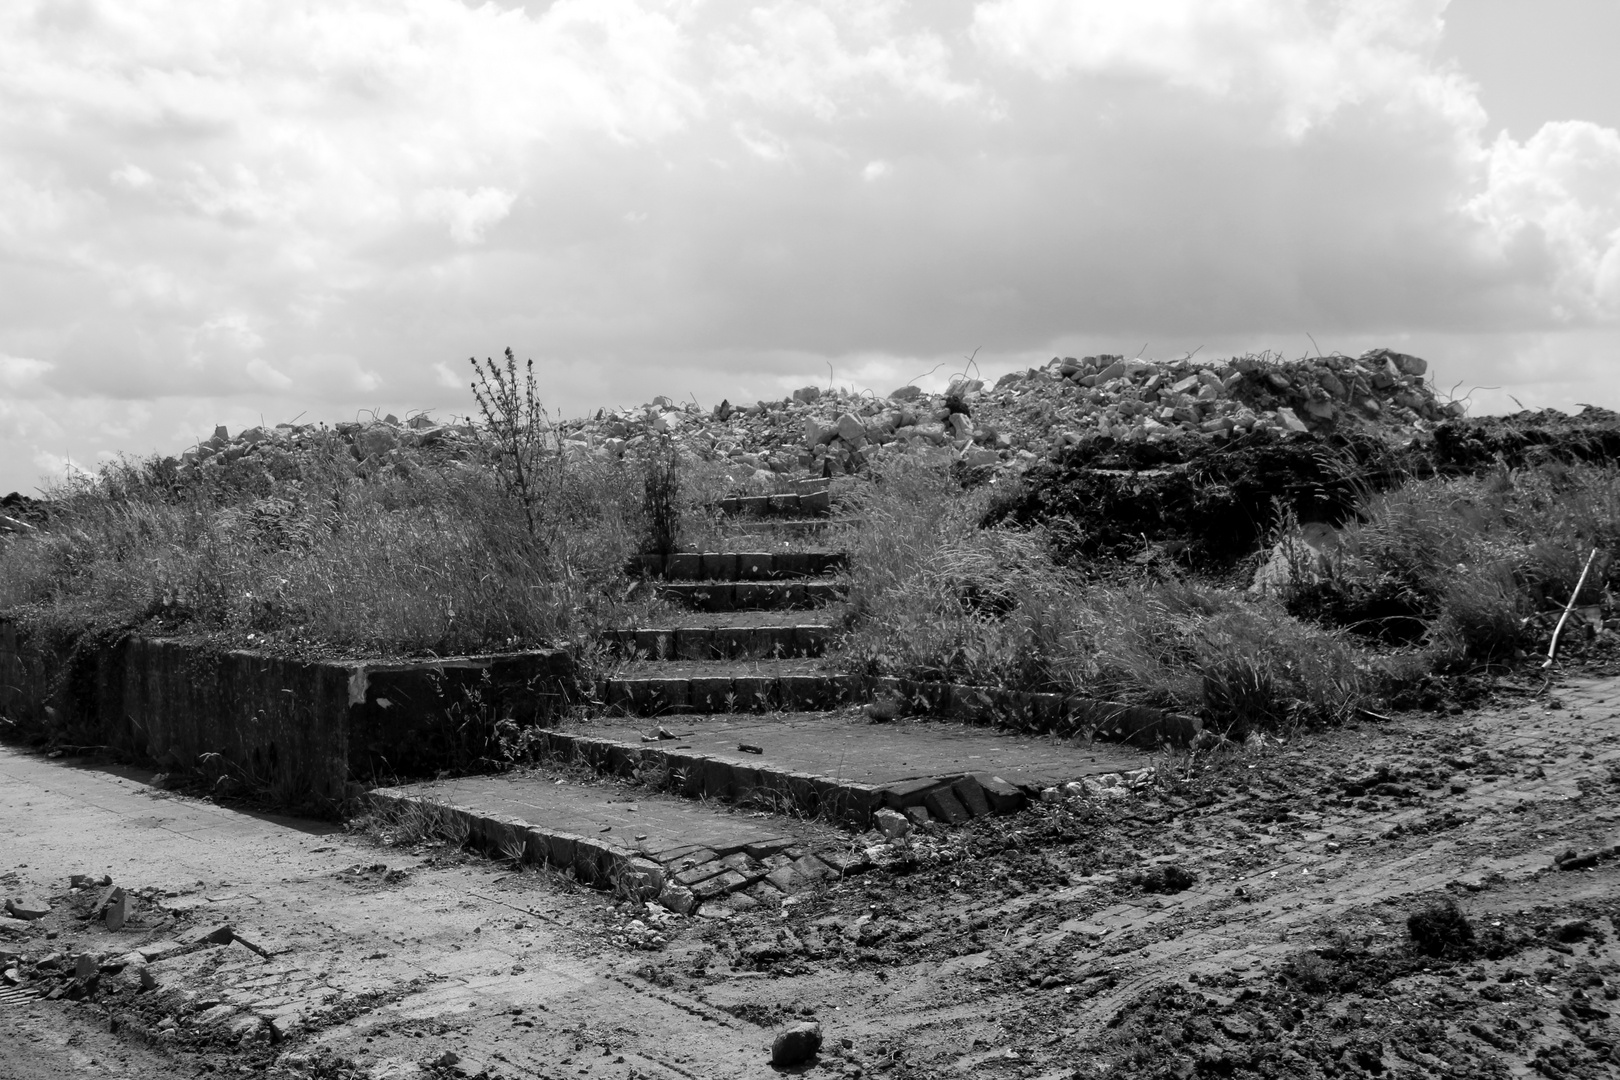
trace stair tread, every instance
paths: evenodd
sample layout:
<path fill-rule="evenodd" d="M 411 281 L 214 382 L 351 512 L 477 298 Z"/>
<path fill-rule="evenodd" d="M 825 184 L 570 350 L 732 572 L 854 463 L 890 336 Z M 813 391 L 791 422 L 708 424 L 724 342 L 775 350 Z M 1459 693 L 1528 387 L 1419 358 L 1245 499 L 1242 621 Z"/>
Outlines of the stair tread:
<path fill-rule="evenodd" d="M 614 628 L 619 630 L 666 631 L 689 629 L 809 627 L 826 627 L 837 625 L 841 620 L 843 609 L 842 605 L 825 605 L 814 609 L 756 610 L 721 612 L 703 612 L 683 611 L 667 619 L 642 623 L 634 626 Z"/>
<path fill-rule="evenodd" d="M 660 661 L 654 660 L 640 660 L 626 663 L 618 667 L 608 679 L 670 679 L 748 677 L 771 677 L 809 675 L 838 675 L 844 673 L 828 666 L 823 658 L 790 658 L 778 660 L 713 661 L 687 660 Z"/>

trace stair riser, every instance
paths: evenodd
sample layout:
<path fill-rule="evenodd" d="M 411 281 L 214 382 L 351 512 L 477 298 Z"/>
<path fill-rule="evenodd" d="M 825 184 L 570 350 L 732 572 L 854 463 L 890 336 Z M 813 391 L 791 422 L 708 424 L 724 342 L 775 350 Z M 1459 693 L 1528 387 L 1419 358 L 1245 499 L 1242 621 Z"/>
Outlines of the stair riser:
<path fill-rule="evenodd" d="M 708 612 L 801 610 L 836 602 L 846 593 L 846 586 L 840 582 L 807 581 L 803 582 L 695 582 L 669 583 L 658 586 L 658 597 L 668 602 L 682 605 L 692 610 Z"/>
<path fill-rule="evenodd" d="M 830 494 L 825 489 L 801 494 L 795 493 L 727 498 L 716 504 L 721 513 L 735 517 L 804 516 L 828 515 L 831 511 Z"/>
<path fill-rule="evenodd" d="M 598 693 L 610 712 L 620 715 L 652 717 L 683 713 L 748 713 L 778 711 L 827 711 L 861 699 L 865 681 L 856 675 L 739 676 L 731 677 L 607 679 Z"/>
<path fill-rule="evenodd" d="M 742 628 L 684 628 L 672 630 L 648 629 L 609 631 L 602 635 L 603 642 L 620 656 L 649 660 L 711 661 L 718 660 L 760 660 L 820 657 L 824 655 L 833 637 L 833 627 L 820 625 Z"/>
<path fill-rule="evenodd" d="M 799 552 L 730 553 L 712 552 L 638 556 L 627 565 L 626 572 L 632 575 L 645 575 L 675 581 L 755 582 L 822 576 L 848 569 L 847 553 L 835 551 L 803 551 Z"/>

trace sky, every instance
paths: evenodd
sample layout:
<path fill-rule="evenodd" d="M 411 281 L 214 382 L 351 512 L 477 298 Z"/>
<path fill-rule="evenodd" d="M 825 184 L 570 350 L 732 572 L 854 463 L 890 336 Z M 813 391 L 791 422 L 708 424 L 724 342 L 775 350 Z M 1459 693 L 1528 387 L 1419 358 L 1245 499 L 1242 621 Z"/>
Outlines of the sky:
<path fill-rule="evenodd" d="M 1270 349 L 1290 357 L 1387 345 L 1428 358 L 1437 386 L 1482 412 L 1591 403 L 1620 408 L 1620 68 L 1604 52 L 1620 39 L 1620 5 L 1610 0 L 866 0 L 217 0 L 13 0 L 0 7 L 0 491 L 33 489 L 119 454 L 175 453 L 225 426 L 471 410 L 469 357 L 534 358 L 546 402 L 561 416 L 667 396 L 708 405 L 776 397 L 807 383 L 877 389 L 1034 366 L 1059 355 L 1227 356 Z"/>

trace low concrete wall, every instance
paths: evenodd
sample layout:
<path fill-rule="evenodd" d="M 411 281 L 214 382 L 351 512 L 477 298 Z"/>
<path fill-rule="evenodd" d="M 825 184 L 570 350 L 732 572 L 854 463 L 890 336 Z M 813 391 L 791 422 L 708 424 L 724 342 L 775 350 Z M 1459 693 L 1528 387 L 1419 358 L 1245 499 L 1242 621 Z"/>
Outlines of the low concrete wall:
<path fill-rule="evenodd" d="M 502 732 L 546 723 L 574 699 L 575 673 L 571 656 L 552 650 L 415 662 L 309 661 L 248 650 L 223 650 L 203 642 L 124 635 L 88 636 L 64 647 L 31 641 L 12 621 L 0 620 L 0 713 L 11 737 L 45 736 L 75 745 L 107 747 L 156 764 L 230 775 L 289 804 L 339 802 L 350 779 L 369 782 L 472 767 L 497 753 Z"/>

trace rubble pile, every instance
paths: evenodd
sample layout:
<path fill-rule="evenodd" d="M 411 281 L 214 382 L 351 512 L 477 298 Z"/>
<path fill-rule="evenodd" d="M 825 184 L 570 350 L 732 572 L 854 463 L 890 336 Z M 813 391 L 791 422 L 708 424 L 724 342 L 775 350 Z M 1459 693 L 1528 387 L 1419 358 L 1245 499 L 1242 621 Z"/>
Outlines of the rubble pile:
<path fill-rule="evenodd" d="M 1189 438 L 1216 441 L 1252 431 L 1339 433 L 1366 429 L 1415 434 L 1463 413 L 1461 403 L 1441 403 L 1425 380 L 1425 360 L 1380 348 L 1358 358 L 1336 355 L 1288 362 L 1267 354 L 1214 362 L 1128 360 L 1118 355 L 1054 359 L 1042 368 L 1005 375 L 991 388 L 979 379 L 957 379 L 944 393 L 930 394 L 908 385 L 881 399 L 873 395 L 806 387 L 779 401 L 763 401 L 739 408 L 726 401 L 709 411 L 660 396 L 641 408 L 608 410 L 558 426 L 563 448 L 611 458 L 634 453 L 650 440 L 667 437 L 700 459 L 731 462 L 758 475 L 804 472 L 823 476 L 855 472 L 886 455 L 922 450 L 947 451 L 966 466 L 1020 469 L 1065 447 L 1105 438 L 1126 442 Z"/>
<path fill-rule="evenodd" d="M 386 470 L 408 475 L 423 452 L 442 459 L 461 460 L 471 457 L 478 440 L 478 431 L 471 423 L 440 423 L 423 413 L 402 422 L 393 414 L 366 422 L 343 422 L 335 425 L 286 423 L 243 430 L 233 437 L 225 426 L 217 426 L 212 435 L 177 457 L 163 459 L 180 479 L 203 477 L 230 467 L 262 467 L 279 478 L 283 467 L 306 455 L 324 451 L 328 460 L 345 466 L 358 476 L 369 477 Z"/>
<path fill-rule="evenodd" d="M 661 396 L 642 406 L 602 409 L 587 417 L 546 423 L 549 445 L 566 453 L 609 459 L 633 457 L 666 439 L 698 460 L 735 464 L 746 476 L 766 482 L 787 474 L 824 476 L 856 473 L 888 455 L 922 452 L 948 455 L 968 467 L 1021 471 L 1065 448 L 1102 440 L 1154 443 L 1172 439 L 1218 441 L 1253 431 L 1340 433 L 1370 429 L 1393 434 L 1417 434 L 1464 412 L 1460 402 L 1442 403 L 1425 380 L 1425 360 L 1379 348 L 1358 358 L 1336 355 L 1287 362 L 1269 353 L 1209 363 L 1128 359 L 1114 355 L 1053 359 L 1043 367 L 1007 374 L 990 387 L 978 379 L 958 378 L 941 394 L 906 385 L 883 399 L 868 393 L 805 386 L 783 399 L 736 406 L 725 400 L 710 410 Z M 231 436 L 224 426 L 176 459 L 167 459 L 182 478 L 245 460 L 275 470 L 277 459 L 322 447 L 341 451 L 335 457 L 360 476 L 410 471 L 423 450 L 437 458 L 466 459 L 475 452 L 481 431 L 469 421 L 441 423 L 422 413 L 402 422 L 392 415 L 363 422 L 255 427 Z"/>

